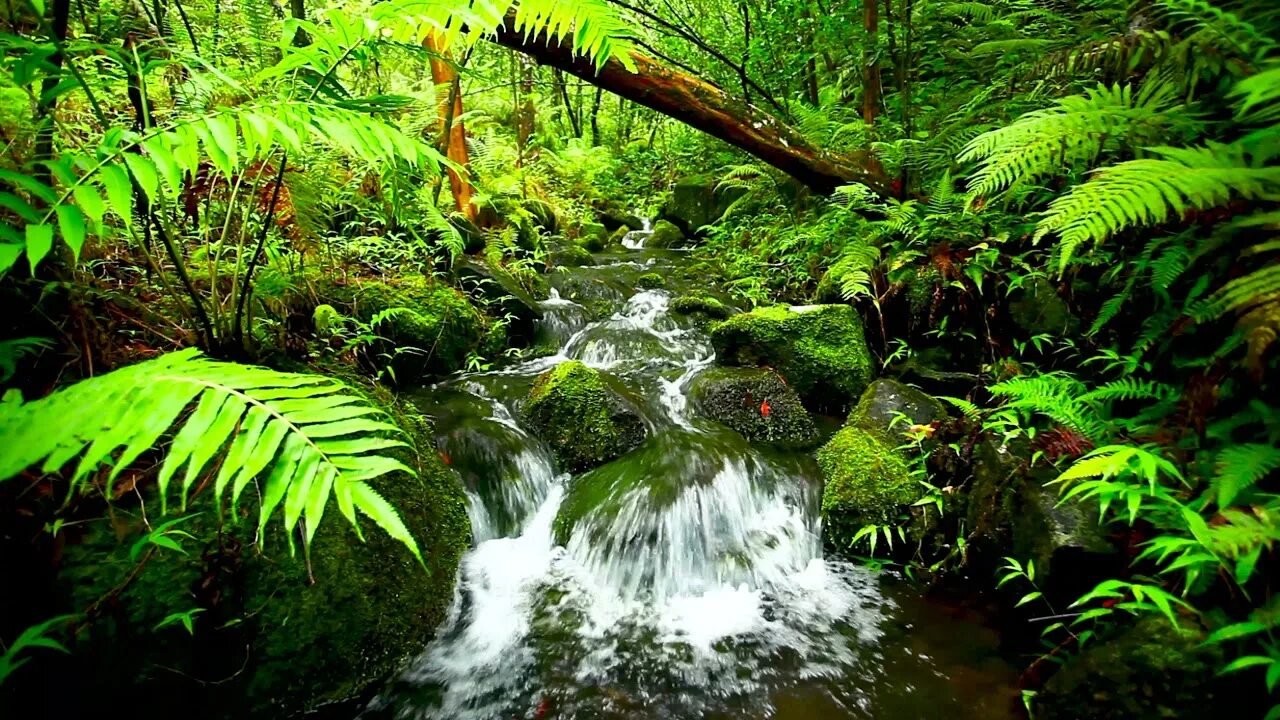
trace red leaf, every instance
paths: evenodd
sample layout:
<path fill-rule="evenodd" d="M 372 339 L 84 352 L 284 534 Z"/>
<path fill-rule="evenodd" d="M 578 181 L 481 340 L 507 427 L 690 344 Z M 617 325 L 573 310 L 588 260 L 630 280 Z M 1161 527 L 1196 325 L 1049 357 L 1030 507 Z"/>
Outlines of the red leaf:
<path fill-rule="evenodd" d="M 771 408 L 769 403 L 767 399 L 762 402 L 760 408 L 760 412 L 762 417 L 768 418 L 770 415 Z"/>

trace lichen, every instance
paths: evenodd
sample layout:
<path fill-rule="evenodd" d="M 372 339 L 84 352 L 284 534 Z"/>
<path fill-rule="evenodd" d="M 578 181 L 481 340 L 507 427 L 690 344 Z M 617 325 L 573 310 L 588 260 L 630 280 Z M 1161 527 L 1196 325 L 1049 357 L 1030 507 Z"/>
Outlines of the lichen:
<path fill-rule="evenodd" d="M 871 362 L 860 319 L 848 305 L 819 305 L 804 307 L 772 306 L 737 315 L 712 328 L 712 339 L 719 358 L 728 365 L 771 367 L 778 371 L 799 394 L 816 408 L 843 410 L 864 390 L 871 378 Z"/>
<path fill-rule="evenodd" d="M 847 426 L 835 434 L 816 454 L 825 482 L 822 501 L 822 512 L 827 535 L 837 547 L 849 547 L 855 534 L 863 525 L 889 523 L 896 519 L 900 509 L 916 500 L 919 495 L 917 484 L 912 478 L 905 462 L 885 440 L 870 432 L 854 426 Z"/>
<path fill-rule="evenodd" d="M 531 391 L 523 411 L 532 428 L 549 445 L 559 461 L 569 470 L 580 471 L 599 465 L 633 448 L 643 439 L 644 431 L 640 418 L 607 385 L 599 372 L 578 361 L 568 361 L 540 375 Z"/>

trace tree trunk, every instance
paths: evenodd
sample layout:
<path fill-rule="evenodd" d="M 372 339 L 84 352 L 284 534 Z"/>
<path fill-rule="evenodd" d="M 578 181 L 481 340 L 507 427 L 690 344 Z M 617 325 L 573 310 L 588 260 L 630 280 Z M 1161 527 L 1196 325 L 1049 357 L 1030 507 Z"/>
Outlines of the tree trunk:
<path fill-rule="evenodd" d="M 797 131 L 751 105 L 698 78 L 671 69 L 639 53 L 630 54 L 637 70 L 633 74 L 617 60 L 608 60 L 597 74 L 592 62 L 573 53 L 571 48 L 558 43 L 549 43 L 544 35 L 527 37 L 510 21 L 497 31 L 496 42 L 529 55 L 541 63 L 556 67 L 609 91 L 657 111 L 736 146 L 821 193 L 829 193 L 839 186 L 860 181 L 881 194 L 889 194 L 889 182 L 880 174 L 868 168 L 868 155 L 838 157 L 815 147 Z"/>
<path fill-rule="evenodd" d="M 563 72 L 559 69 L 554 69 L 554 84 L 558 95 L 561 101 L 572 132 L 573 136 L 580 138 L 582 134 L 581 124 L 568 94 L 567 84 Z"/>
<path fill-rule="evenodd" d="M 447 54 L 441 51 L 439 40 L 434 34 L 428 35 L 425 44 L 432 53 L 429 64 L 438 101 L 440 144 L 445 155 L 465 172 L 469 165 L 465 125 L 459 119 L 463 112 L 462 96 L 458 74 L 449 61 Z M 456 208 L 462 215 L 473 222 L 476 218 L 476 209 L 471 201 L 473 190 L 470 179 L 457 170 L 449 168 L 447 172 Z"/>
<path fill-rule="evenodd" d="M 878 112 L 882 90 L 878 57 L 878 27 L 879 23 L 878 0 L 864 0 L 864 28 L 866 35 L 864 50 L 863 83 L 863 119 L 868 128 L 873 126 Z"/>
<path fill-rule="evenodd" d="M 600 133 L 598 120 L 599 112 L 601 106 L 603 87 L 597 86 L 591 114 L 591 120 L 592 144 L 593 147 L 600 145 Z"/>

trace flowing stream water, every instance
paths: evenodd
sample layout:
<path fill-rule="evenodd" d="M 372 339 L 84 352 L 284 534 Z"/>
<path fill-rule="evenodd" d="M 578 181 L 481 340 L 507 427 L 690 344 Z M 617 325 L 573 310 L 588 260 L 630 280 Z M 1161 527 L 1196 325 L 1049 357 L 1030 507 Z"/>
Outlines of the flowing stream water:
<path fill-rule="evenodd" d="M 503 718 L 968 718 L 990 720 L 1013 717 L 1013 670 L 997 655 L 995 634 L 960 609 L 932 604 L 889 575 L 823 557 L 819 514 L 821 480 L 810 454 L 750 445 L 738 434 L 693 412 L 687 397 L 691 381 L 716 358 L 706 333 L 668 310 L 672 289 L 635 290 L 636 276 L 656 271 L 679 289 L 692 284 L 678 271 L 689 262 L 681 252 L 643 248 L 647 229 L 628 234 L 622 251 L 597 256 L 598 265 L 552 275 L 556 290 L 542 305 L 541 333 L 560 348 L 556 354 L 491 372 L 461 375 L 421 392 L 415 401 L 437 424 L 439 450 L 460 473 L 468 494 L 475 546 L 463 559 L 454 611 L 421 656 L 364 712 L 367 717 L 479 720 Z M 562 546 L 555 542 L 555 518 L 575 479 L 560 471 L 547 449 L 520 421 L 521 404 L 538 374 L 570 358 L 601 370 L 643 415 L 648 437 L 639 447 L 595 472 L 608 474 L 611 497 L 580 520 Z"/>

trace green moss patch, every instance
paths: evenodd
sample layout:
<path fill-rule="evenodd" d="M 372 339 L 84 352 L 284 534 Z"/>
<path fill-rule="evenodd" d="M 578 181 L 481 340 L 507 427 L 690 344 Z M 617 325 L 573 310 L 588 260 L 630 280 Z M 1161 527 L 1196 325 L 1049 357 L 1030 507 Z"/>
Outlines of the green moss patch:
<path fill-rule="evenodd" d="M 815 443 L 817 439 L 817 431 L 812 419 L 793 390 L 772 370 L 748 368 L 714 368 L 704 372 L 695 379 L 690 394 L 696 408 L 704 415 L 728 426 L 749 440 L 801 447 Z"/>
<path fill-rule="evenodd" d="M 804 399 L 820 409 L 843 409 L 865 389 L 871 378 L 871 362 L 860 320 L 851 307 L 843 305 L 818 305 L 801 307 L 772 306 L 737 315 L 715 326 L 712 331 L 712 339 L 719 359 L 728 365 L 770 367 L 778 371 Z"/>
<path fill-rule="evenodd" d="M 666 281 L 664 277 L 658 273 L 653 272 L 643 274 L 638 277 L 636 282 L 638 287 L 642 289 L 653 289 L 665 287 Z"/>
<path fill-rule="evenodd" d="M 671 312 L 686 315 L 697 315 L 707 318 L 718 320 L 724 320 L 731 316 L 732 312 L 731 308 L 713 296 L 707 295 L 686 295 L 673 299 L 669 305 Z"/>
<path fill-rule="evenodd" d="M 591 468 L 616 457 L 638 445 L 644 437 L 644 426 L 638 414 L 624 403 L 607 385 L 601 373 L 576 360 L 560 364 L 541 375 L 534 385 L 524 408 L 525 417 L 535 431 L 550 447 L 565 468 L 575 472 Z"/>
<path fill-rule="evenodd" d="M 827 535 L 837 547 L 845 548 L 849 546 L 855 533 L 864 525 L 889 523 L 896 519 L 901 508 L 915 501 L 919 496 L 919 486 L 911 476 L 906 464 L 893 448 L 875 434 L 854 426 L 848 426 L 839 431 L 816 454 L 825 482 L 822 501 L 822 511 Z"/>

